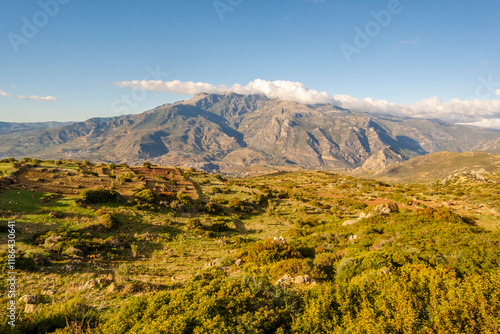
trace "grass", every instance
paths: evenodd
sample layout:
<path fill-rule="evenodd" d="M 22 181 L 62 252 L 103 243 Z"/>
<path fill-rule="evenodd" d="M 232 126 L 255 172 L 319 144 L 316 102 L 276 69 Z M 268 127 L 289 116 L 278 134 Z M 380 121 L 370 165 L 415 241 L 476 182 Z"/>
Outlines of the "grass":
<path fill-rule="evenodd" d="M 12 163 L 0 163 L 0 171 L 3 175 L 7 175 L 10 174 L 16 170 L 17 169 L 13 167 Z"/>
<path fill-rule="evenodd" d="M 0 210 L 6 211 L 19 212 L 23 212 L 34 211 L 40 209 L 40 204 L 42 199 L 53 195 L 49 193 L 39 193 L 20 190 L 8 190 L 0 193 Z"/>
<path fill-rule="evenodd" d="M 322 172 L 293 172 L 224 181 L 204 172 L 191 172 L 189 178 L 201 192 L 204 203 L 217 203 L 223 211 L 212 215 L 204 213 L 202 204 L 186 207 L 175 206 L 176 199 L 170 199 L 168 206 L 154 205 L 154 211 L 137 209 L 131 201 L 90 205 L 78 205 L 76 196 L 27 191 L 20 189 L 1 190 L 0 195 L 0 210 L 5 219 L 15 219 L 19 230 L 18 249 L 34 259 L 41 253 L 52 263 L 39 265 L 36 272 L 23 272 L 23 279 L 19 286 L 20 294 L 34 294 L 42 301 L 37 308 L 48 311 L 52 304 L 69 302 L 75 296 L 82 298 L 88 305 L 97 308 L 103 320 L 127 299 L 158 290 L 178 290 L 200 273 L 211 263 L 224 268 L 226 274 L 236 279 L 250 274 L 273 283 L 287 272 L 297 275 L 308 274 L 320 281 L 339 281 L 365 274 L 364 270 L 378 270 L 386 266 L 396 271 L 400 263 L 424 263 L 432 265 L 445 265 L 459 272 L 473 271 L 478 265 L 487 271 L 496 261 L 492 252 L 499 244 L 498 228 L 500 200 L 497 184 L 455 179 L 443 186 L 439 183 L 391 184 Z M 284 236 L 290 246 L 298 250 L 302 257 L 288 258 L 268 263 L 254 261 L 249 257 L 242 266 L 234 266 L 234 261 L 252 247 L 258 249 L 274 238 Z M 387 216 L 364 219 L 353 225 L 343 226 L 342 222 L 373 211 L 377 205 L 389 201 L 397 202 L 401 211 Z M 88 240 L 90 247 L 80 256 L 71 257 L 53 249 L 56 245 L 67 247 L 70 243 L 81 247 L 83 239 Z M 417 216 L 422 207 L 438 208 L 447 205 L 445 220 Z M 80 237 L 51 243 L 46 233 L 64 233 L 68 231 L 76 231 Z M 118 228 L 106 229 L 100 226 L 100 217 L 105 214 L 113 215 L 121 222 Z M 222 232 L 210 231 L 211 223 L 224 220 L 230 229 Z M 453 216 L 450 212 L 473 217 L 472 226 L 466 220 L 449 223 Z M 192 218 L 198 218 L 205 227 L 199 232 L 187 227 Z M 251 209 L 244 211 L 227 205 L 235 198 Z M 127 266 L 127 277 L 116 278 L 112 275 L 123 265 Z M 85 283 L 97 278 L 106 280 L 92 288 L 86 288 Z M 0 232 L 1 251 L 6 249 L 7 235 Z M 6 296 L 1 296 L 0 303 L 7 302 Z M 118 286 L 118 290 L 110 289 L 112 283 Z"/>

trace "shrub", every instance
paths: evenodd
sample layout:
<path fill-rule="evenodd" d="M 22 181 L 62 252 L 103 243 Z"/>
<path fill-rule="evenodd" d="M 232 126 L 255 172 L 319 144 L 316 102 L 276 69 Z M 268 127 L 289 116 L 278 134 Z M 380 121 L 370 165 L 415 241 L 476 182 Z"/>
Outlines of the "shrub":
<path fill-rule="evenodd" d="M 132 244 L 131 247 L 132 254 L 133 258 L 137 258 L 136 257 L 138 253 L 138 246 L 136 244 Z"/>
<path fill-rule="evenodd" d="M 286 243 L 276 242 L 271 241 L 273 240 L 266 240 L 266 241 L 257 243 L 239 252 L 237 257 L 242 259 L 246 262 L 254 262 L 258 264 L 267 264 L 276 262 L 282 260 L 292 258 L 302 258 L 302 255 L 294 248 L 290 246 Z"/>
<path fill-rule="evenodd" d="M 298 307 L 300 300 L 292 291 L 286 292 L 280 288 L 251 277 L 238 280 L 227 278 L 221 269 L 213 269 L 202 273 L 194 280 L 182 288 L 171 292 L 162 292 L 133 299 L 125 303 L 119 310 L 114 312 L 100 328 L 101 333 L 123 334 L 128 333 L 280 333 L 288 333 L 293 322 L 292 317 Z"/>
<path fill-rule="evenodd" d="M 40 308 L 37 312 L 30 314 L 20 312 L 19 318 L 16 321 L 15 327 L 12 327 L 5 322 L 0 327 L 0 333 L 38 334 L 49 333 L 88 333 L 93 332 L 92 328 L 96 327 L 98 320 L 98 314 L 95 309 L 89 306 L 80 297 L 76 297 L 64 303 L 57 303 Z M 82 331 L 72 331 L 77 328 Z"/>
<path fill-rule="evenodd" d="M 176 194 L 177 199 L 182 206 L 191 206 L 193 205 L 193 201 L 188 195 L 184 194 L 180 191 Z"/>
<path fill-rule="evenodd" d="M 195 218 L 190 218 L 192 219 L 189 219 L 186 225 L 187 229 L 192 230 L 199 229 L 203 229 L 204 226 L 203 225 L 199 219 Z"/>
<path fill-rule="evenodd" d="M 440 221 L 445 221 L 455 223 L 470 223 L 469 219 L 464 218 L 445 207 L 440 207 L 436 209 L 431 207 L 427 208 L 421 209 L 416 212 L 417 216 L 424 217 L 428 219 L 432 219 Z"/>
<path fill-rule="evenodd" d="M 212 222 L 208 229 L 214 232 L 223 232 L 232 230 L 230 229 L 225 221 L 223 219 Z"/>
<path fill-rule="evenodd" d="M 223 212 L 222 208 L 218 205 L 215 203 L 211 203 L 213 202 L 206 204 L 204 209 L 207 214 L 219 214 Z"/>
<path fill-rule="evenodd" d="M 143 167 L 150 169 L 152 166 L 152 164 L 148 162 L 144 162 L 143 165 Z"/>
<path fill-rule="evenodd" d="M 272 265 L 271 270 L 271 274 L 273 279 L 277 279 L 281 277 L 286 274 L 293 276 L 304 275 L 313 273 L 313 262 L 311 259 L 291 258 L 289 259 L 285 259 L 278 262 Z"/>
<path fill-rule="evenodd" d="M 124 182 L 132 182 L 132 178 L 134 177 L 132 174 L 127 172 L 128 173 L 125 173 L 120 176 L 120 180 Z"/>
<path fill-rule="evenodd" d="M 36 271 L 36 264 L 33 258 L 25 255 L 27 254 L 19 251 L 16 253 L 15 264 L 15 268 L 21 270 L 32 272 Z M 8 255 L 11 254 L 6 251 L 2 251 L 0 254 L 0 260 L 2 261 L 0 265 L 2 275 L 10 271 L 8 267 Z"/>
<path fill-rule="evenodd" d="M 171 200 L 175 199 L 176 197 L 174 193 L 170 192 L 161 192 L 159 195 L 160 198 L 166 200 L 170 201 Z"/>
<path fill-rule="evenodd" d="M 117 218 L 110 214 L 104 214 L 101 218 L 101 225 L 108 229 L 112 229 L 117 228 L 120 224 L 119 220 Z"/>
<path fill-rule="evenodd" d="M 121 263 L 115 272 L 115 280 L 119 283 L 121 284 L 129 280 L 129 276 L 131 272 L 131 269 L 129 265 L 125 263 Z"/>
<path fill-rule="evenodd" d="M 298 228 L 309 227 L 313 227 L 317 226 L 320 222 L 315 218 L 311 217 L 308 217 L 304 219 L 298 219 L 294 224 L 295 227 Z"/>
<path fill-rule="evenodd" d="M 156 195 L 149 189 L 143 189 L 135 194 L 135 198 L 137 202 L 142 203 L 154 204 L 158 202 Z"/>
<path fill-rule="evenodd" d="M 117 191 L 111 190 L 83 190 L 80 194 L 81 201 L 86 204 L 97 204 L 101 203 L 114 202 L 119 201 L 121 197 Z"/>
<path fill-rule="evenodd" d="M 253 211 L 253 208 L 248 205 L 243 201 L 240 200 L 236 198 L 232 198 L 234 199 L 229 200 L 228 205 L 231 209 L 232 208 L 237 211 L 250 213 L 251 212 Z"/>

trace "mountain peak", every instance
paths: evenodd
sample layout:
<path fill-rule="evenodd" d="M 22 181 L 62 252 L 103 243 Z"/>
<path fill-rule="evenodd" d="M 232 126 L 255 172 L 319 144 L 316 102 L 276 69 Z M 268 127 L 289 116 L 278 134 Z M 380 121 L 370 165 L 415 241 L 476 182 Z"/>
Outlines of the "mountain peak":
<path fill-rule="evenodd" d="M 97 159 L 116 162 L 141 163 L 146 159 L 156 163 L 168 165 L 190 166 L 231 171 L 235 168 L 246 168 L 251 165 L 290 166 L 312 169 L 355 168 L 366 163 L 365 167 L 379 167 L 393 160 L 405 160 L 417 155 L 446 150 L 453 151 L 466 151 L 483 141 L 498 137 L 498 133 L 479 129 L 425 120 L 381 117 L 358 112 L 347 112 L 330 105 L 307 105 L 288 100 L 272 99 L 260 94 L 240 94 L 231 92 L 215 93 L 202 92 L 187 100 L 161 106 L 142 114 L 92 120 L 59 127 L 36 129 L 22 127 L 17 129 L 4 124 L 0 126 L 0 156 L 11 156 L 20 157 L 36 153 L 39 158 L 50 159 L 60 158 Z"/>

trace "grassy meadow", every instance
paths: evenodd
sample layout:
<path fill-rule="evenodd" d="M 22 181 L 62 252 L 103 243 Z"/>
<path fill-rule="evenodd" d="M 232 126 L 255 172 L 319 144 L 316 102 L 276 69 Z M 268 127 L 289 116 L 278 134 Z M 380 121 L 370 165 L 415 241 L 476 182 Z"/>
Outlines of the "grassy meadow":
<path fill-rule="evenodd" d="M 16 220 L 16 268 L 21 270 L 16 287 L 18 296 L 33 295 L 34 302 L 18 301 L 16 326 L 11 328 L 3 311 L 0 333 L 379 333 L 499 333 L 500 326 L 500 179 L 496 173 L 488 173 L 484 179 L 465 174 L 443 180 L 395 184 L 324 172 L 282 172 L 263 176 L 233 179 L 192 169 L 166 168 L 145 164 L 141 168 L 72 161 L 26 161 L 20 162 L 5 161 L 0 168 L 11 173 L 23 165 L 30 165 L 16 177 L 22 182 L 3 186 L 0 192 L 0 255 L 2 259 L 2 276 L 7 276 L 7 220 Z M 7 294 L 1 294 L 1 305 L 8 305 Z"/>

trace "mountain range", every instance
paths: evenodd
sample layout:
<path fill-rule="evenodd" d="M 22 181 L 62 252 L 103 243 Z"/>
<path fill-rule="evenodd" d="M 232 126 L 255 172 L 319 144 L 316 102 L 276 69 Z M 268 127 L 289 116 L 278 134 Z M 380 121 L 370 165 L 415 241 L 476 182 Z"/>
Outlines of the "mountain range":
<path fill-rule="evenodd" d="M 361 167 L 366 170 L 376 169 L 398 161 L 403 161 L 413 157 L 441 151 L 464 152 L 478 147 L 485 142 L 498 140 L 500 133 L 492 130 L 448 123 L 438 120 L 418 119 L 377 115 L 343 109 L 332 105 L 306 105 L 286 100 L 270 99 L 263 95 L 241 95 L 233 93 L 211 94 L 201 93 L 188 100 L 160 106 L 141 114 L 102 118 L 94 118 L 83 122 L 63 123 L 0 123 L 0 156 L 21 158 L 27 156 L 45 159 L 84 159 L 120 163 L 136 164 L 148 161 L 164 165 L 191 166 L 209 171 L 248 171 L 259 166 L 263 168 L 350 169 Z"/>

